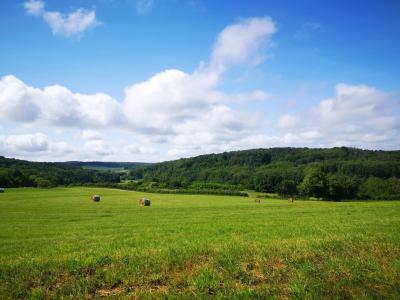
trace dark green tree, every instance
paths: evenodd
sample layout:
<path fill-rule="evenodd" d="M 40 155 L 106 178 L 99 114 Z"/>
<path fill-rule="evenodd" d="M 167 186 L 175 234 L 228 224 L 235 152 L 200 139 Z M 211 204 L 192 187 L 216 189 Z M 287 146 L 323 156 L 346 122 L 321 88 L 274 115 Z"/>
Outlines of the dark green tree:
<path fill-rule="evenodd" d="M 313 197 L 317 198 L 318 200 L 321 198 L 326 198 L 328 195 L 328 188 L 326 175 L 318 168 L 311 168 L 306 171 L 306 174 L 302 182 L 299 187 L 302 194 L 306 196 Z"/>
<path fill-rule="evenodd" d="M 328 198 L 336 201 L 346 199 L 355 199 L 357 196 L 359 184 L 359 180 L 353 176 L 349 176 L 338 174 L 330 174 L 327 176 L 328 192 Z"/>
<path fill-rule="evenodd" d="M 297 185 L 295 181 L 293 180 L 285 180 L 281 181 L 277 188 L 277 192 L 280 196 L 287 197 L 291 197 L 297 195 L 298 193 Z"/>

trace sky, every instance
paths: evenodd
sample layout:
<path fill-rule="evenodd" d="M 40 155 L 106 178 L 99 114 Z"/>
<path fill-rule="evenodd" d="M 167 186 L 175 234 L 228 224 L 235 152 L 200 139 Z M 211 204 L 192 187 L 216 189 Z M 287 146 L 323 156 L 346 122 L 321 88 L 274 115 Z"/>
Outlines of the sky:
<path fill-rule="evenodd" d="M 203 154 L 245 149 L 277 147 L 327 147 L 346 146 L 367 149 L 400 150 L 400 0 L 341 1 L 291 1 L 121 0 L 18 0 L 0 2 L 0 155 L 37 161 L 57 161 L 78 160 L 158 162 Z"/>

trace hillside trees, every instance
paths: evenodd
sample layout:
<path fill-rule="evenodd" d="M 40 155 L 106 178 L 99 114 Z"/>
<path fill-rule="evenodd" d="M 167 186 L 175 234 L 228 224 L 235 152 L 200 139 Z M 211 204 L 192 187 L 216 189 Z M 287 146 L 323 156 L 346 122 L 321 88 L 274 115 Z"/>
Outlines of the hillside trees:
<path fill-rule="evenodd" d="M 297 183 L 293 180 L 284 180 L 282 181 L 281 181 L 277 188 L 277 192 L 280 196 L 287 197 L 292 197 L 298 194 L 298 192 Z"/>
<path fill-rule="evenodd" d="M 225 190 L 228 185 L 230 190 L 254 190 L 260 192 L 277 193 L 283 196 L 299 195 L 332 200 L 361 199 L 400 199 L 398 191 L 400 172 L 400 151 L 377 151 L 341 147 L 329 149 L 285 148 L 256 149 L 212 154 L 141 166 L 133 165 L 128 173 L 91 170 L 75 166 L 83 164 L 79 162 L 67 163 L 36 163 L 0 157 L 0 186 L 51 186 L 77 184 L 111 185 L 123 181 L 143 182 L 143 186 L 160 189 L 174 189 L 199 190 L 199 188 L 213 190 Z M 125 166 L 130 163 L 121 163 Z"/>
<path fill-rule="evenodd" d="M 108 171 L 101 171 L 85 169 L 59 163 L 30 162 L 21 160 L 11 159 L 0 157 L 0 187 L 50 187 L 63 185 L 64 186 L 73 184 L 77 185 L 91 183 L 116 183 L 120 181 L 120 174 Z"/>
<path fill-rule="evenodd" d="M 359 186 L 373 184 L 373 180 L 364 183 L 370 176 L 387 180 L 392 177 L 400 178 L 400 151 L 374 151 L 340 147 L 328 149 L 288 148 L 257 149 L 205 155 L 149 165 L 131 171 L 130 179 L 136 180 L 143 179 L 148 182 L 157 181 L 160 187 L 169 188 L 185 188 L 196 182 L 225 184 L 239 186 L 243 189 L 248 189 L 262 192 L 283 194 L 288 192 L 288 188 L 296 184 L 297 192 L 306 197 L 312 197 L 338 200 L 360 198 Z M 370 191 L 364 195 L 376 194 Z"/>
<path fill-rule="evenodd" d="M 322 198 L 326 198 L 328 195 L 328 187 L 326 175 L 318 168 L 311 168 L 306 171 L 306 174 L 302 182 L 299 186 L 301 193 L 306 196 L 314 197 L 318 199 Z"/>
<path fill-rule="evenodd" d="M 361 184 L 359 193 L 359 197 L 365 199 L 388 200 L 400 200 L 400 179 L 392 177 L 393 178 L 385 179 L 374 177 L 370 177 Z"/>
<path fill-rule="evenodd" d="M 354 199 L 357 197 L 358 189 L 360 182 L 355 176 L 350 176 L 338 174 L 329 174 L 327 177 L 327 184 L 328 192 L 327 190 L 328 198 L 333 200 Z"/>

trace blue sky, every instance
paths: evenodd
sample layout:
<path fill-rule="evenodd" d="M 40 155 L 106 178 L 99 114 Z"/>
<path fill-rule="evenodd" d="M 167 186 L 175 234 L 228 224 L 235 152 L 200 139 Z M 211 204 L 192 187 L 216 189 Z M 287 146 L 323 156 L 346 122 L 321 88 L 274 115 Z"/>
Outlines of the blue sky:
<path fill-rule="evenodd" d="M 0 5 L 0 155 L 37 160 L 100 160 L 159 161 L 206 153 L 259 147 L 298 146 L 318 147 L 349 146 L 376 149 L 399 149 L 400 33 L 400 1 L 253 1 L 145 0 L 49 1 L 31 0 L 27 1 L 3 1 Z"/>

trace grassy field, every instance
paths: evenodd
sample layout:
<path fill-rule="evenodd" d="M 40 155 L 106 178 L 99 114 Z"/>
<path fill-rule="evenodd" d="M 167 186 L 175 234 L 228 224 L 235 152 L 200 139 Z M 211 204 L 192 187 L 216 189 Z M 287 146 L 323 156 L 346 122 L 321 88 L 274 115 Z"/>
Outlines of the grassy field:
<path fill-rule="evenodd" d="M 400 299 L 400 202 L 345 202 L 341 203 L 308 201 L 298 201 L 293 204 L 283 200 L 263 199 L 260 205 L 251 198 L 221 196 L 148 194 L 153 204 L 149 207 L 138 207 L 137 202 L 145 193 L 97 188 L 58 188 L 49 190 L 33 189 L 9 189 L 0 196 L 0 298 L 117 298 L 199 298 L 260 299 L 270 298 L 395 299 Z M 96 193 L 102 196 L 101 203 L 90 202 L 90 195 Z"/>

